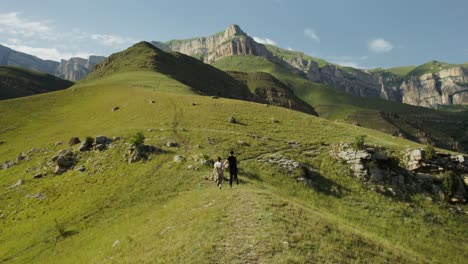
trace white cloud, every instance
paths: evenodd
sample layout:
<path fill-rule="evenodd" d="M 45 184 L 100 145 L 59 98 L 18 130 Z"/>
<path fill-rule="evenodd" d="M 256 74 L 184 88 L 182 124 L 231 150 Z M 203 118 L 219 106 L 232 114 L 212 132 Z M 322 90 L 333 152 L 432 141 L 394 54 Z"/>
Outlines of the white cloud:
<path fill-rule="evenodd" d="M 366 67 L 360 64 L 362 63 L 368 59 L 368 56 L 350 56 L 344 55 L 346 56 L 331 56 L 326 59 L 335 64 L 347 67 L 350 67 L 360 69 L 366 69 L 369 67 Z"/>
<path fill-rule="evenodd" d="M 385 53 L 389 52 L 394 48 L 393 44 L 386 40 L 382 38 L 378 38 L 373 40 L 368 43 L 368 47 L 372 52 L 377 53 Z"/>
<path fill-rule="evenodd" d="M 79 53 L 75 53 L 60 51 L 56 48 L 40 48 L 32 47 L 24 45 L 6 44 L 1 44 L 14 50 L 32 55 L 33 55 L 42 59 L 49 60 L 59 61 L 62 59 L 68 59 L 74 57 L 88 58 L 91 54 L 89 53 L 85 53 L 81 52 Z"/>
<path fill-rule="evenodd" d="M 306 28 L 305 30 L 304 28 L 304 36 L 305 36 L 317 42 L 320 42 L 320 39 L 315 30 L 310 28 Z"/>
<path fill-rule="evenodd" d="M 288 45 L 287 50 L 290 51 L 295 51 L 290 47 Z"/>
<path fill-rule="evenodd" d="M 51 33 L 52 29 L 48 24 L 48 22 L 40 21 L 31 21 L 19 17 L 19 13 L 12 12 L 8 13 L 0 14 L 0 32 L 8 33 L 14 35 L 19 35 L 27 37 L 37 36 L 42 38 Z"/>
<path fill-rule="evenodd" d="M 89 37 L 93 40 L 96 40 L 99 44 L 107 46 L 116 46 L 126 44 L 130 44 L 136 42 L 136 41 L 129 38 L 122 37 L 117 35 L 107 34 L 93 34 Z"/>
<path fill-rule="evenodd" d="M 275 45 L 276 47 L 277 43 L 275 41 L 268 38 L 264 38 L 256 37 L 254 35 L 253 39 L 258 43 L 271 45 Z"/>
<path fill-rule="evenodd" d="M 74 27 L 71 31 L 59 31 L 52 21 L 45 21 L 33 20 L 24 16 L 22 13 L 14 12 L 8 13 L 0 13 L 0 35 L 2 40 L 7 44 L 4 45 L 13 49 L 45 59 L 59 60 L 77 56 L 84 57 L 90 55 L 86 52 L 81 52 L 88 49 L 101 50 L 101 53 L 108 54 L 129 46 L 137 41 L 130 38 L 121 36 L 114 34 L 90 32 L 83 31 Z"/>

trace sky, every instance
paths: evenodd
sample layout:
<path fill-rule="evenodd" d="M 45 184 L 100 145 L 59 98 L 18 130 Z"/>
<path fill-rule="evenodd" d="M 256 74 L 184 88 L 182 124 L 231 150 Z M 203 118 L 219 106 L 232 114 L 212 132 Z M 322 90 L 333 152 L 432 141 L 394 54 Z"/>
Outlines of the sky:
<path fill-rule="evenodd" d="M 141 40 L 162 41 L 207 36 L 223 30 L 231 24 L 237 24 L 248 34 L 260 42 L 277 45 L 282 48 L 296 50 L 338 64 L 360 68 L 390 67 L 408 65 L 419 65 L 431 60 L 436 60 L 454 63 L 468 63 L 468 0 L 329 0 L 325 1 L 307 0 L 200 0 L 194 1 L 168 0 L 164 1 L 134 0 L 130 1 L 118 0 L 82 0 L 78 1 L 58 0 L 7 0 L 0 4 L 0 44 L 44 59 L 59 60 L 77 56 L 102 55 L 106 56 L 124 49 Z"/>

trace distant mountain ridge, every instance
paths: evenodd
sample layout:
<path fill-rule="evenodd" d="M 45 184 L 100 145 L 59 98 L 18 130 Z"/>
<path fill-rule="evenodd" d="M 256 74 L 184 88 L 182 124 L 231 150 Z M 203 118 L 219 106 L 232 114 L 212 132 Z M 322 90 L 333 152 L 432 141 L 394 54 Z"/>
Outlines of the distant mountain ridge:
<path fill-rule="evenodd" d="M 87 59 L 79 58 L 72 58 L 68 60 L 61 60 L 60 62 L 49 60 L 43 60 L 35 56 L 13 50 L 7 47 L 0 45 L 0 66 L 14 66 L 21 67 L 57 76 L 58 77 L 72 81 L 78 81 L 85 77 L 90 72 L 94 66 L 106 58 L 102 56 L 91 56 Z"/>
<path fill-rule="evenodd" d="M 225 57 L 240 55 L 250 55 L 261 56 L 281 65 L 312 81 L 329 85 L 337 90 L 346 92 L 355 96 L 364 97 L 374 97 L 421 106 L 435 108 L 439 105 L 468 104 L 468 90 L 466 85 L 468 78 L 468 65 L 457 65 L 435 62 L 426 64 L 416 67 L 399 67 L 388 69 L 363 70 L 335 65 L 326 61 L 308 56 L 300 52 L 287 50 L 274 46 L 257 43 L 237 25 L 231 25 L 226 30 L 207 37 L 202 37 L 183 40 L 172 40 L 165 43 L 154 41 L 150 43 L 164 50 L 173 50 L 189 55 L 209 64 Z"/>

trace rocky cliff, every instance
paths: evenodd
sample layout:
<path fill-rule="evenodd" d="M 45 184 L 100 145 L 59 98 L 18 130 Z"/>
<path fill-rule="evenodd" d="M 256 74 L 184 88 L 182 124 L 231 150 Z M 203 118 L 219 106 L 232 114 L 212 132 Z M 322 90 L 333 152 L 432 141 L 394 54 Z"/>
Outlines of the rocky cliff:
<path fill-rule="evenodd" d="M 362 97 L 377 97 L 393 101 L 428 107 L 436 107 L 440 104 L 468 104 L 468 94 L 467 69 L 459 66 L 447 67 L 430 74 L 419 74 L 408 77 L 398 75 L 385 70 L 371 71 L 356 69 L 332 64 L 325 61 L 308 56 L 300 52 L 290 51 L 279 48 L 261 44 L 256 42 L 236 25 L 231 25 L 224 31 L 211 36 L 182 40 L 172 40 L 166 43 L 152 42 L 158 48 L 180 52 L 197 58 L 207 63 L 212 63 L 222 58 L 237 55 L 252 55 L 261 56 L 286 67 L 296 73 L 312 81 L 326 84 L 338 90 Z"/>
<path fill-rule="evenodd" d="M 87 59 L 77 58 L 73 58 L 59 62 L 48 60 L 43 60 L 37 57 L 24 53 L 13 50 L 4 46 L 0 45 L 0 66 L 14 66 L 21 67 L 41 72 L 50 74 L 55 76 L 73 81 L 79 81 L 89 73 L 94 66 L 106 58 L 105 57 L 99 56 L 91 56 Z"/>
<path fill-rule="evenodd" d="M 439 105 L 468 104 L 468 69 L 463 67 L 459 66 L 442 70 L 436 73 L 429 73 L 418 76 L 411 76 L 401 84 L 402 98 L 402 102 L 409 104 L 430 107 L 435 107 Z"/>

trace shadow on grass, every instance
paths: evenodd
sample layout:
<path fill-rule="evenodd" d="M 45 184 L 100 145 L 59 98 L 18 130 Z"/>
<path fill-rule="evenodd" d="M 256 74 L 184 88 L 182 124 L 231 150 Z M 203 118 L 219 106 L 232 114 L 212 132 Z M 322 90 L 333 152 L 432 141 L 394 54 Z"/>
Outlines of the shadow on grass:
<path fill-rule="evenodd" d="M 325 177 L 319 173 L 308 168 L 307 167 L 304 171 L 307 184 L 313 189 L 318 192 L 322 193 L 326 195 L 333 196 L 337 198 L 341 198 L 344 197 L 344 193 L 350 191 L 349 189 Z"/>
<path fill-rule="evenodd" d="M 262 182 L 263 181 L 257 173 L 251 171 L 247 171 L 243 169 L 240 169 L 239 171 L 239 175 L 242 177 L 247 177 L 249 179 L 258 181 Z M 243 183 L 245 182 L 240 178 L 239 179 L 241 183 Z"/>

